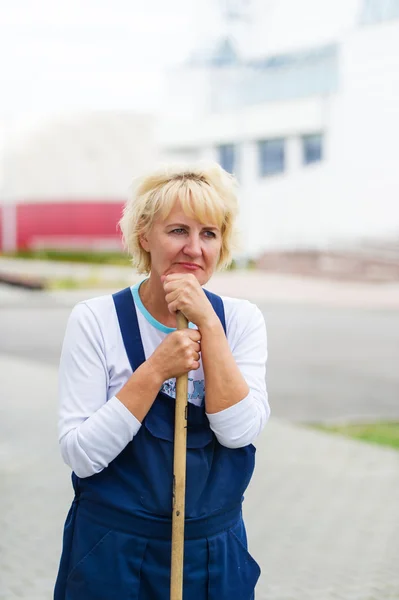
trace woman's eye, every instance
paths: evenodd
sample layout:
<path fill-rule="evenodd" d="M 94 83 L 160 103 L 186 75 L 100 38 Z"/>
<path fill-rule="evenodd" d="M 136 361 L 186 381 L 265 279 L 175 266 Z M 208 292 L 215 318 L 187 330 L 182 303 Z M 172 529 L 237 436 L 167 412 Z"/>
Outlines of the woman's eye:
<path fill-rule="evenodd" d="M 217 237 L 216 236 L 216 234 L 212 231 L 209 230 L 204 232 L 206 237 L 213 238 Z"/>
<path fill-rule="evenodd" d="M 185 229 L 181 228 L 177 228 L 173 230 L 172 229 L 171 233 L 175 233 L 179 235 L 183 234 L 187 231 Z"/>

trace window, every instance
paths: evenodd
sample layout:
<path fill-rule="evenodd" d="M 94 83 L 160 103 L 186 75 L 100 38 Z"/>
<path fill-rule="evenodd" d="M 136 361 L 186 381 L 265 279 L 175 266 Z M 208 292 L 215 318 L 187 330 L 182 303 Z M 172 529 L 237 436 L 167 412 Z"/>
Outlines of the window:
<path fill-rule="evenodd" d="M 219 164 L 228 172 L 232 174 L 236 171 L 236 148 L 234 144 L 226 144 L 218 146 L 218 156 L 219 154 L 218 160 Z"/>
<path fill-rule="evenodd" d="M 322 134 L 314 134 L 312 135 L 306 135 L 302 137 L 303 164 L 306 165 L 321 161 L 323 157 L 323 138 Z"/>
<path fill-rule="evenodd" d="M 282 173 L 285 168 L 285 141 L 282 137 L 281 139 L 275 139 L 259 141 L 258 143 L 259 157 L 259 171 L 261 176 L 267 176 Z"/>

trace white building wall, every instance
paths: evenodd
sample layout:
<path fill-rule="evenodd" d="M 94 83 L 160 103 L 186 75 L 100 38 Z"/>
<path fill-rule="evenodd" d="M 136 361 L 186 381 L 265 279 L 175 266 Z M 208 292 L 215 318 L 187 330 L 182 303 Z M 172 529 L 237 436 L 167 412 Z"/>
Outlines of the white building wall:
<path fill-rule="evenodd" d="M 327 164 L 321 163 L 302 167 L 302 155 L 298 148 L 299 140 L 296 136 L 287 140 L 288 152 L 285 173 L 261 179 L 257 177 L 252 183 L 242 186 L 242 209 L 245 213 L 245 244 L 249 254 L 256 255 L 266 249 L 304 248 L 318 246 L 324 246 L 330 233 L 330 226 L 325 217 L 324 207 L 329 194 L 328 183 L 331 179 Z"/>
<path fill-rule="evenodd" d="M 399 154 L 398 150 L 399 128 L 399 20 L 356 29 L 342 44 L 342 91 L 337 99 L 330 125 L 330 134 L 332 141 L 331 167 L 334 172 L 336 194 L 329 205 L 329 219 L 333 228 L 345 237 L 399 235 Z"/>
<path fill-rule="evenodd" d="M 127 197 L 128 190 L 134 177 L 151 168 L 158 158 L 158 147 L 155 141 L 155 119 L 151 116 L 127 112 L 100 111 L 85 114 L 65 115 L 47 122 L 41 123 L 39 127 L 19 137 L 10 132 L 9 143 L 5 149 L 4 170 L 2 177 L 3 192 L 10 203 L 21 202 L 25 203 L 62 201 L 77 202 L 85 201 L 114 200 L 119 201 Z"/>
<path fill-rule="evenodd" d="M 362 238 L 399 235 L 399 20 L 351 30 L 341 42 L 339 92 L 328 95 L 282 102 L 270 102 L 233 111 L 209 115 L 161 130 L 160 141 L 167 158 L 169 150 L 178 146 L 184 159 L 185 149 L 195 149 L 196 158 L 217 158 L 216 146 L 223 143 L 236 143 L 238 148 L 237 176 L 241 185 L 240 199 L 241 211 L 240 223 L 244 254 L 255 255 L 268 248 L 331 247 L 354 242 Z M 284 174 L 260 178 L 258 170 L 257 140 L 286 137 L 286 169 Z M 320 163 L 304 166 L 302 160 L 301 135 L 324 132 L 324 158 Z"/>
<path fill-rule="evenodd" d="M 267 248 L 283 248 L 321 243 L 326 234 L 322 218 L 322 199 L 327 192 L 327 167 L 325 163 L 306 167 L 302 167 L 301 135 L 324 131 L 330 102 L 321 98 L 309 98 L 292 102 L 272 103 L 246 108 L 239 111 L 205 116 L 198 120 L 165 124 L 159 133 L 159 140 L 164 149 L 163 158 L 174 160 L 178 153 L 179 159 L 192 159 L 194 147 L 196 158 L 218 160 L 217 145 L 225 143 L 237 143 L 237 175 L 240 185 L 240 210 L 239 227 L 241 234 L 240 254 L 257 255 Z M 284 174 L 261 178 L 259 174 L 257 141 L 281 136 L 287 138 L 286 151 L 286 169 Z"/>
<path fill-rule="evenodd" d="M 160 123 L 157 140 L 166 153 L 173 152 L 174 148 L 186 149 L 200 148 L 207 145 L 214 145 L 236 141 L 253 140 L 292 134 L 298 132 L 308 132 L 319 131 L 325 121 L 325 102 L 323 98 L 312 97 L 294 101 L 278 102 L 246 107 L 240 110 L 199 116 L 185 119 L 171 119 Z"/>

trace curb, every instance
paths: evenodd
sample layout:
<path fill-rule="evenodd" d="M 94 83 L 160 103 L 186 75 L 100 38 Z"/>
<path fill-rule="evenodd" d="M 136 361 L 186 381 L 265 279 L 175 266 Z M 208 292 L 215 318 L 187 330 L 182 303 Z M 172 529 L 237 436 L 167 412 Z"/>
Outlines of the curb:
<path fill-rule="evenodd" d="M 45 279 L 36 277 L 32 277 L 20 275 L 15 275 L 7 273 L 0 273 L 0 283 L 16 287 L 32 290 L 43 290 L 47 288 L 47 283 Z"/>

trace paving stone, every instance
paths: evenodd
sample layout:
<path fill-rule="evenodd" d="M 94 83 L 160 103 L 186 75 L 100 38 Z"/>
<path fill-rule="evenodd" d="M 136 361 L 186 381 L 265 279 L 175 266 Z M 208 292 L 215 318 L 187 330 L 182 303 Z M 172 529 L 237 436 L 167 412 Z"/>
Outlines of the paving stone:
<path fill-rule="evenodd" d="M 257 468 L 244 504 L 251 553 L 262 566 L 262 574 L 257 590 L 257 600 L 399 600 L 399 453 L 392 450 L 326 434 L 272 418 L 257 444 Z M 69 469 L 61 462 L 56 436 L 56 405 L 57 369 L 51 366 L 0 356 L 2 391 L 7 399 L 7 410 L 0 409 L 2 449 L 0 456 L 0 567 L 1 576 L 0 600 L 51 600 L 60 553 L 63 523 L 72 498 Z"/>

